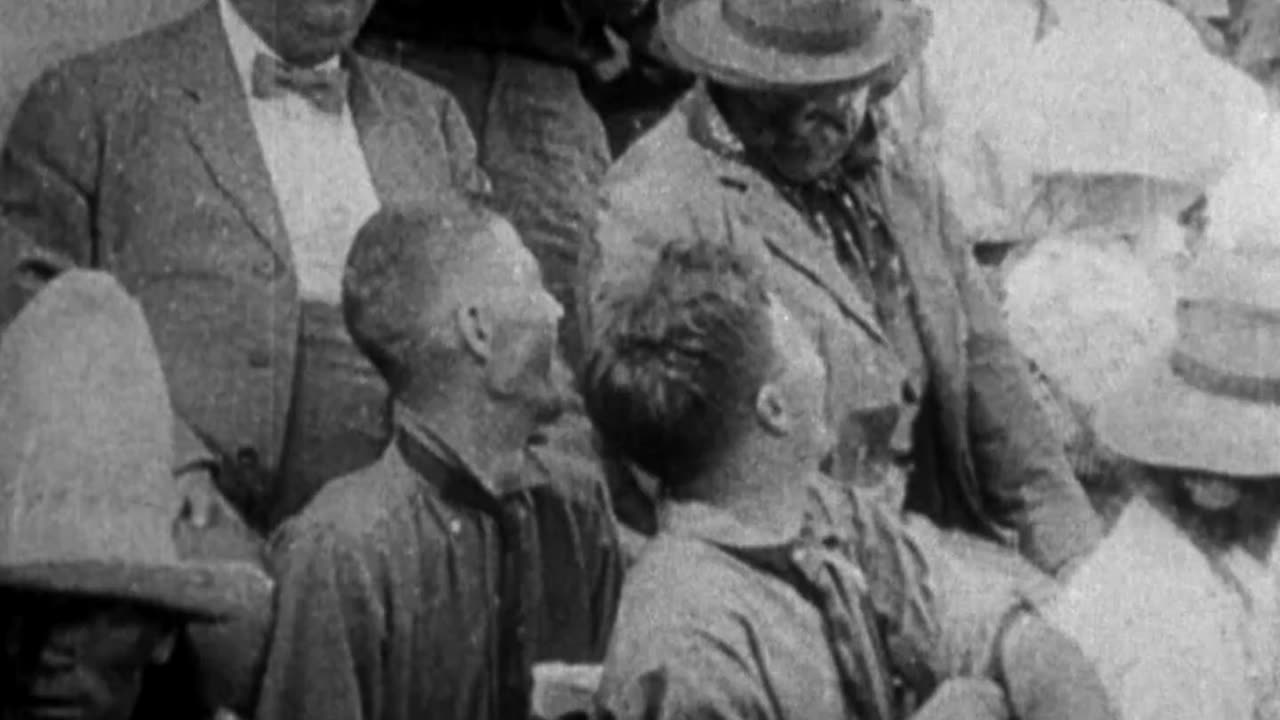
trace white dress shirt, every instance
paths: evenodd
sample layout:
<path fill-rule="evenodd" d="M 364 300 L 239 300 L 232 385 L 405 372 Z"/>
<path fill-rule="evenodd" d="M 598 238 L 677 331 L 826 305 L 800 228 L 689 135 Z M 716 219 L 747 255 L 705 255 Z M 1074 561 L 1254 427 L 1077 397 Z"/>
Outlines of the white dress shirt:
<path fill-rule="evenodd" d="M 1096 666 L 1123 720 L 1262 720 L 1276 718 L 1277 652 L 1277 576 L 1275 570 L 1240 550 L 1212 561 L 1177 525 L 1142 498 L 1129 504 L 1110 535 L 1074 576 L 1045 614 L 1051 623 L 1074 639 Z"/>
<path fill-rule="evenodd" d="M 276 55 L 227 0 L 219 0 L 222 19 L 236 67 L 248 100 L 249 110 L 289 236 L 302 298 L 336 305 L 341 303 L 341 277 L 354 236 L 366 220 L 381 207 L 348 104 L 340 115 L 327 114 L 299 95 L 291 93 L 272 99 L 254 98 L 252 90 L 252 67 L 257 54 Z M 339 66 L 338 56 L 321 65 L 327 68 Z"/>

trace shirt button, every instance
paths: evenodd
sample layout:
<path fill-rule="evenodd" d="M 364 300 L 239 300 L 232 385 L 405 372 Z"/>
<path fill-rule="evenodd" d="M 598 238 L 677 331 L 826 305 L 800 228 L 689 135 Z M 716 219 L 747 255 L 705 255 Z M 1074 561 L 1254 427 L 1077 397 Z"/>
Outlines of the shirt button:
<path fill-rule="evenodd" d="M 259 466 L 259 455 L 255 448 L 246 446 L 239 449 L 236 454 L 236 461 L 239 466 L 243 468 L 253 468 Z"/>
<path fill-rule="evenodd" d="M 250 366 L 254 368 L 261 369 L 270 367 L 272 363 L 272 356 L 270 352 L 263 348 L 254 348 L 248 352 L 248 361 Z"/>

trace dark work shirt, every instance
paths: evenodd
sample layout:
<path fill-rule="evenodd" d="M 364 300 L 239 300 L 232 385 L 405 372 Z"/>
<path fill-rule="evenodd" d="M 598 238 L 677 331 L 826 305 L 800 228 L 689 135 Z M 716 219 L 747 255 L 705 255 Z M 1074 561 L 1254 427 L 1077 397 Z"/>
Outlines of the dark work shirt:
<path fill-rule="evenodd" d="M 374 466 L 329 484 L 303 513 L 283 526 L 272 543 L 271 557 L 278 584 L 277 616 L 257 716 L 263 720 L 294 718 L 325 720 L 501 719 L 522 717 L 530 688 L 530 664 L 540 661 L 599 662 L 609 634 L 621 568 L 611 516 L 598 477 L 544 452 L 530 460 L 531 470 L 486 482 L 446 459 L 398 419 L 397 439 Z"/>

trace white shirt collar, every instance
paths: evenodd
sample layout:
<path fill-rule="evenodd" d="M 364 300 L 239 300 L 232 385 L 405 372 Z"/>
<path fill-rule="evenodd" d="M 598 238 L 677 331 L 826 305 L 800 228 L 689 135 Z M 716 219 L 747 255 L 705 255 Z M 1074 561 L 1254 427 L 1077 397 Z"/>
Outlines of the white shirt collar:
<path fill-rule="evenodd" d="M 224 30 L 228 40 L 237 72 L 248 96 L 252 97 L 252 70 L 255 57 L 259 54 L 264 54 L 280 60 L 278 55 L 247 22 L 229 0 L 218 0 L 219 9 Z M 316 67 L 323 69 L 337 69 L 340 64 L 340 58 L 336 55 Z"/>

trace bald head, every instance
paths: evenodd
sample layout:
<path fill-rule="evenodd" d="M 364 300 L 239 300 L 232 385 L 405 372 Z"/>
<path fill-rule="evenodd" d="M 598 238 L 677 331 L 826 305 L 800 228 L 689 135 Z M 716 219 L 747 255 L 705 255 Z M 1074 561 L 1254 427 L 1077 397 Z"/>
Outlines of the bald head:
<path fill-rule="evenodd" d="M 452 314 L 486 286 L 482 279 L 489 259 L 500 252 L 499 235 L 511 230 L 504 219 L 470 199 L 459 199 L 439 208 L 383 208 L 360 229 L 348 257 L 343 283 L 343 311 L 351 337 L 394 389 L 411 380 L 414 373 L 447 369 L 458 349 L 452 326 Z"/>

